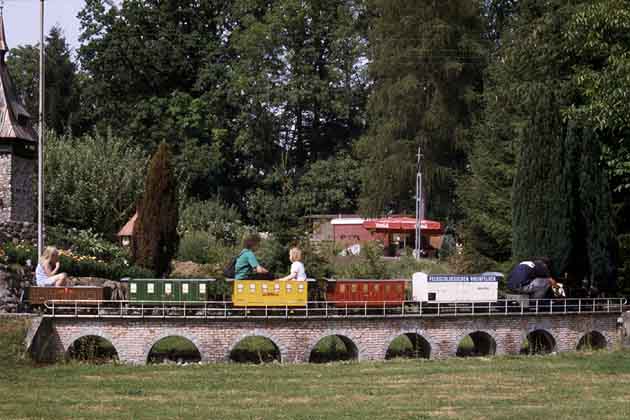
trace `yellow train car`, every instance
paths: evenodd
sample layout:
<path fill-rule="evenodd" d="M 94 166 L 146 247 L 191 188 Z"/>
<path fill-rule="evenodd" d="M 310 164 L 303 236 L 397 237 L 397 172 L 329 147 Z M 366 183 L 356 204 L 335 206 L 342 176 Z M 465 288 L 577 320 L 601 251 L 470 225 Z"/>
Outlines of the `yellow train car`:
<path fill-rule="evenodd" d="M 234 280 L 232 296 L 232 302 L 235 307 L 301 307 L 307 305 L 308 297 L 308 281 L 281 281 L 275 280 L 271 281 L 255 280 Z"/>

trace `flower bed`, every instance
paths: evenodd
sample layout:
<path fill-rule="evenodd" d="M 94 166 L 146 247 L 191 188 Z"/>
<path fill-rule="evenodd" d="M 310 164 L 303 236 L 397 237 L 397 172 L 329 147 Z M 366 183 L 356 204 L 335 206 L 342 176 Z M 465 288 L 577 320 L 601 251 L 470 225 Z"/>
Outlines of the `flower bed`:
<path fill-rule="evenodd" d="M 119 280 L 124 277 L 147 278 L 155 277 L 153 273 L 149 270 L 131 264 L 125 259 L 116 259 L 108 262 L 100 259 L 94 256 L 77 254 L 70 250 L 60 250 L 60 259 L 61 271 L 73 277 L 97 277 L 114 280 Z M 0 261 L 9 264 L 29 265 L 34 267 L 38 261 L 36 247 L 25 243 L 16 244 L 11 243 L 0 246 Z"/>

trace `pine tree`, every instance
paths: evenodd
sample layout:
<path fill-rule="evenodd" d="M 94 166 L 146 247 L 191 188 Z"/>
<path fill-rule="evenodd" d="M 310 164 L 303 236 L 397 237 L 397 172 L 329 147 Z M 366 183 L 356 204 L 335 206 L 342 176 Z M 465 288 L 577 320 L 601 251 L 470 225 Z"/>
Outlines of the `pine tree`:
<path fill-rule="evenodd" d="M 485 53 L 485 44 L 482 40 L 483 27 L 481 13 L 483 2 L 467 0 L 429 1 L 386 0 L 371 0 L 369 6 L 374 16 L 369 34 L 371 57 L 369 72 L 375 82 L 369 105 L 369 132 L 357 143 L 357 151 L 363 162 L 361 208 L 365 213 L 377 214 L 386 211 L 404 212 L 414 209 L 414 192 L 417 148 L 422 146 L 425 157 L 425 175 L 428 200 L 428 214 L 435 217 L 446 217 L 453 211 L 454 185 L 455 176 L 464 168 L 466 154 L 467 134 L 471 121 L 474 93 L 481 88 L 481 76 Z"/>
<path fill-rule="evenodd" d="M 581 150 L 578 158 L 580 166 L 576 181 L 579 183 L 579 191 L 577 195 L 579 197 L 580 221 L 585 227 L 585 234 L 583 241 L 588 264 L 587 270 L 589 283 L 603 291 L 616 290 L 617 265 L 621 262 L 618 258 L 618 245 L 615 233 L 612 205 L 612 197 L 610 185 L 610 181 L 605 163 L 601 158 L 603 153 L 601 141 L 592 129 L 584 129 L 582 133 Z"/>
<path fill-rule="evenodd" d="M 145 191 L 138 208 L 138 217 L 135 228 L 134 245 L 134 256 L 137 263 L 142 266 L 153 270 L 159 276 L 166 275 L 169 271 L 171 261 L 177 250 L 178 242 L 177 228 L 178 220 L 177 186 L 172 165 L 169 147 L 165 143 L 161 143 L 150 162 L 145 183 Z"/>
<path fill-rule="evenodd" d="M 45 81 L 46 85 L 46 126 L 58 134 L 65 134 L 71 131 L 76 134 L 82 130 L 80 118 L 80 94 L 81 88 L 76 64 L 72 61 L 70 48 L 60 27 L 53 26 L 46 38 L 45 50 L 46 56 Z M 38 115 L 39 97 L 39 47 L 34 45 L 16 46 L 12 49 L 8 59 L 16 88 L 28 111 L 34 117 Z"/>
<path fill-rule="evenodd" d="M 512 124 L 512 112 L 509 98 L 499 89 L 494 88 L 488 83 L 488 88 L 483 97 L 483 111 L 473 127 L 473 141 L 466 172 L 459 177 L 457 183 L 458 205 L 462 210 L 464 217 L 459 229 L 468 251 L 473 251 L 493 261 L 503 262 L 511 258 L 512 219 L 511 202 L 516 160 L 517 133 Z"/>
<path fill-rule="evenodd" d="M 484 74 L 483 91 L 478 101 L 479 108 L 475 115 L 470 138 L 472 142 L 465 172 L 457 180 L 457 204 L 463 214 L 463 219 L 458 228 L 458 234 L 462 237 L 466 252 L 474 260 L 486 260 L 490 264 L 507 261 L 511 258 L 512 220 L 511 205 L 519 132 L 514 122 L 514 117 L 517 113 L 518 104 L 513 100 L 514 95 L 506 88 L 514 77 L 507 71 L 502 59 L 502 46 L 510 36 L 503 34 L 505 28 L 515 12 L 515 0 L 492 0 L 485 3 L 486 29 L 487 38 L 493 42 L 489 43 L 491 62 Z"/>
<path fill-rule="evenodd" d="M 574 192 L 572 183 L 575 169 L 573 149 L 578 141 L 574 137 L 575 131 L 570 129 L 569 134 L 559 112 L 559 104 L 554 96 L 553 90 L 545 89 L 541 85 L 541 90 L 532 93 L 539 98 L 531 112 L 531 117 L 527 120 L 518 157 L 513 196 L 513 248 L 515 259 L 528 259 L 537 256 L 548 256 L 554 263 L 554 267 L 563 271 L 568 267 L 573 250 L 573 240 L 576 228 Z"/>

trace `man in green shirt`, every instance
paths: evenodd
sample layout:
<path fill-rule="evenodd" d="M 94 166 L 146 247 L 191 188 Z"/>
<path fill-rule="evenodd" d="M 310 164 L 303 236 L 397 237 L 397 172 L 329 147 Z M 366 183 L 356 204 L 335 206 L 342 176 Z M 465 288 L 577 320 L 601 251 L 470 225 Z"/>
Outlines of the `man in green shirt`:
<path fill-rule="evenodd" d="M 243 242 L 243 249 L 237 259 L 235 266 L 235 280 L 270 280 L 274 279 L 273 274 L 259 264 L 254 252 L 257 249 L 260 242 L 260 238 L 258 234 L 253 234 L 246 236 Z"/>

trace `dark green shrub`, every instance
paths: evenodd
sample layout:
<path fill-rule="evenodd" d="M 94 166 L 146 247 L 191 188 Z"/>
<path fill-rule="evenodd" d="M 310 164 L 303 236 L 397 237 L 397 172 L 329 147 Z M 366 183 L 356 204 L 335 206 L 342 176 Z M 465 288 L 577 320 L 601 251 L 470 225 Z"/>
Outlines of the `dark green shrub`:
<path fill-rule="evenodd" d="M 630 234 L 624 234 L 618 236 L 619 245 L 620 251 L 620 262 L 619 273 L 620 291 L 626 295 L 630 293 Z"/>
<path fill-rule="evenodd" d="M 170 269 L 171 262 L 178 248 L 178 236 L 177 231 L 178 219 L 177 184 L 174 174 L 170 149 L 166 143 L 161 143 L 150 162 L 143 196 L 138 207 L 138 216 L 135 228 L 135 235 L 133 247 L 135 260 L 138 265 L 152 270 L 160 277 L 168 273 Z"/>

